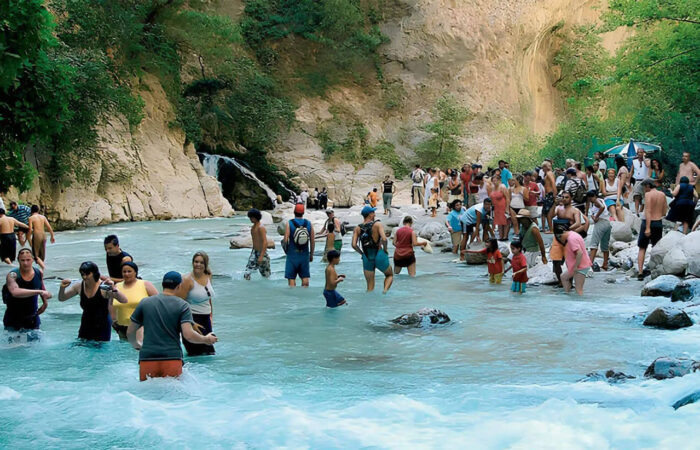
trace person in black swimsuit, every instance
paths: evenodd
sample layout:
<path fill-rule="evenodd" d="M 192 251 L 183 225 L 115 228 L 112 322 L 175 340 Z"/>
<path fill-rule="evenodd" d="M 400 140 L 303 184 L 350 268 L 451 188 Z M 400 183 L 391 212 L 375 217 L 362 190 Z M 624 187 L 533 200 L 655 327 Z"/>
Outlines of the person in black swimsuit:
<path fill-rule="evenodd" d="M 109 341 L 111 337 L 112 325 L 111 306 L 114 299 L 121 303 L 128 303 L 125 295 L 117 290 L 111 280 L 105 280 L 104 284 L 100 284 L 100 273 L 96 264 L 89 261 L 81 264 L 79 271 L 82 278 L 82 283 L 74 283 L 69 279 L 62 279 L 58 297 L 62 303 L 80 293 L 80 305 L 83 311 L 78 337 L 80 339 L 96 341 Z"/>
<path fill-rule="evenodd" d="M 18 258 L 20 267 L 9 272 L 6 278 L 6 283 L 3 289 L 3 301 L 7 304 L 3 320 L 4 328 L 9 331 L 25 331 L 39 329 L 41 321 L 39 317 L 46 309 L 48 305 L 48 300 L 53 295 L 45 289 L 42 272 L 37 268 L 33 267 L 34 258 L 31 250 L 25 248 L 19 251 Z M 38 306 L 38 297 L 42 298 L 42 307 Z"/>
<path fill-rule="evenodd" d="M 128 253 L 121 250 L 118 238 L 116 235 L 109 235 L 104 240 L 104 245 L 106 253 L 106 261 L 109 277 L 114 282 L 123 281 L 121 271 L 122 263 L 133 260 L 132 256 Z"/>

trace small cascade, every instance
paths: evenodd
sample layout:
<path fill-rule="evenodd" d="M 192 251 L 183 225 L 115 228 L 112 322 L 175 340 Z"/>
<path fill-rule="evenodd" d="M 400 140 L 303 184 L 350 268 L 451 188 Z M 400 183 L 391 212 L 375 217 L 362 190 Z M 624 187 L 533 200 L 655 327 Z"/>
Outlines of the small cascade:
<path fill-rule="evenodd" d="M 274 208 L 277 203 L 277 194 L 266 184 L 257 177 L 255 173 L 233 158 L 226 156 L 203 153 L 199 153 L 200 159 L 207 174 L 215 177 L 222 185 L 222 189 L 225 195 L 229 194 L 233 189 L 233 180 L 229 180 L 229 175 L 222 172 L 231 172 L 229 168 L 233 167 L 245 177 L 258 187 L 265 193 L 271 204 L 266 206 Z M 234 202 L 238 199 L 234 198 Z"/>

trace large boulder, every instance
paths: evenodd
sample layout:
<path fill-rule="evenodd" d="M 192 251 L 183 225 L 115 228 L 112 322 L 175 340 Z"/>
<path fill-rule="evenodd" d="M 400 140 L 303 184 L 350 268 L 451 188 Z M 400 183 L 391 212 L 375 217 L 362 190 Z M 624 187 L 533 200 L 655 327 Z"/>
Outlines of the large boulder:
<path fill-rule="evenodd" d="M 653 378 L 660 380 L 683 376 L 700 369 L 700 363 L 686 358 L 659 357 L 647 368 L 644 375 L 649 378 Z"/>
<path fill-rule="evenodd" d="M 677 284 L 671 294 L 671 299 L 673 302 L 682 301 L 690 301 L 697 297 L 700 301 L 700 279 L 689 279 L 681 281 Z"/>
<path fill-rule="evenodd" d="M 688 265 L 688 261 L 682 247 L 674 247 L 666 253 L 663 260 L 662 271 L 663 273 L 675 275 L 684 275 Z"/>
<path fill-rule="evenodd" d="M 671 406 L 675 409 L 681 408 L 680 407 L 695 403 L 699 401 L 700 401 L 700 391 L 698 391 L 687 395 L 676 402 Z"/>
<path fill-rule="evenodd" d="M 683 233 L 676 231 L 672 231 L 663 236 L 662 239 L 647 253 L 649 256 L 649 261 L 648 266 L 650 270 L 655 271 L 658 267 L 662 272 L 663 268 L 664 258 L 669 251 L 675 247 L 681 247 L 684 237 Z"/>
<path fill-rule="evenodd" d="M 432 242 L 437 242 L 449 237 L 449 233 L 446 227 L 443 223 L 435 221 L 431 221 L 424 224 L 420 229 L 418 235 L 423 238 L 430 240 Z"/>
<path fill-rule="evenodd" d="M 624 222 L 629 226 L 633 233 L 638 235 L 640 233 L 641 223 L 641 218 L 634 214 L 627 208 L 623 208 L 624 216 Z"/>
<path fill-rule="evenodd" d="M 699 230 L 684 236 L 682 248 L 688 262 L 686 272 L 688 275 L 692 275 L 696 277 L 700 277 L 700 230 Z"/>
<path fill-rule="evenodd" d="M 230 249 L 253 248 L 253 243 L 252 236 L 248 233 L 235 236 L 230 239 Z M 275 243 L 273 239 L 268 235 L 267 244 L 267 249 L 275 249 Z"/>
<path fill-rule="evenodd" d="M 270 212 L 265 211 L 261 211 L 262 218 L 261 221 L 262 225 L 267 226 L 271 226 L 274 222 L 274 218 Z"/>
<path fill-rule="evenodd" d="M 498 241 L 498 246 L 503 258 L 505 258 L 509 257 L 510 253 L 510 243 L 508 242 L 504 242 Z"/>
<path fill-rule="evenodd" d="M 635 245 L 635 243 L 631 242 L 615 241 L 610 244 L 610 252 L 612 255 L 616 255 L 618 253 Z"/>
<path fill-rule="evenodd" d="M 612 227 L 611 235 L 611 239 L 614 241 L 630 242 L 634 241 L 635 237 L 634 233 L 630 224 L 620 221 L 614 221 L 610 223 Z"/>
<path fill-rule="evenodd" d="M 686 327 L 690 327 L 694 324 L 687 314 L 683 311 L 666 308 L 656 308 L 645 320 L 643 325 L 653 327 L 673 330 Z"/>
<path fill-rule="evenodd" d="M 646 283 L 642 289 L 641 296 L 658 296 L 671 297 L 672 293 L 676 287 L 681 281 L 681 279 L 673 275 L 663 275 Z"/>
<path fill-rule="evenodd" d="M 445 313 L 438 309 L 430 308 L 424 308 L 416 312 L 402 315 L 390 321 L 393 323 L 399 325 L 410 327 L 421 327 L 429 325 L 444 324 L 450 322 L 449 316 Z"/>
<path fill-rule="evenodd" d="M 539 264 L 533 267 L 528 269 L 528 284 L 533 285 L 554 285 L 559 284 L 555 274 L 553 272 L 552 264 L 550 263 L 548 264 Z"/>

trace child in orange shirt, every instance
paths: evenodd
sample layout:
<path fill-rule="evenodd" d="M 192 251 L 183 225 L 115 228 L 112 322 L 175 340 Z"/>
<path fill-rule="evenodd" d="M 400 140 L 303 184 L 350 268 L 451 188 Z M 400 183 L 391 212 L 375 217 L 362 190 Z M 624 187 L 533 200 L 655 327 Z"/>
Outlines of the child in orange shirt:
<path fill-rule="evenodd" d="M 487 258 L 487 264 L 489 276 L 489 282 L 492 284 L 501 284 L 503 273 L 503 258 L 498 246 L 498 241 L 495 239 L 491 239 L 486 250 Z"/>
<path fill-rule="evenodd" d="M 527 271 L 527 261 L 525 256 L 522 252 L 522 244 L 518 241 L 513 241 L 510 246 L 512 255 L 511 262 L 511 267 L 513 270 L 513 281 L 510 290 L 516 293 L 523 294 L 526 292 L 526 285 L 528 280 Z"/>

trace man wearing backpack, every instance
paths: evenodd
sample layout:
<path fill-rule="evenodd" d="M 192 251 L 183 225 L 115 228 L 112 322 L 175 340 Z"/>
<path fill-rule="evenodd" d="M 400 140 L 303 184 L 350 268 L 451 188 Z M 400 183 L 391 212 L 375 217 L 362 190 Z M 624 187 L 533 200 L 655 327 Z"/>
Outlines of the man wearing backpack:
<path fill-rule="evenodd" d="M 296 204 L 294 210 L 294 214 L 295 218 L 286 223 L 283 245 L 287 247 L 287 252 L 285 271 L 285 277 L 288 281 L 288 286 L 296 286 L 296 277 L 299 276 L 302 281 L 302 286 L 309 287 L 310 269 L 310 264 L 313 260 L 313 255 L 315 244 L 315 234 L 313 228 L 308 220 L 303 218 L 305 208 L 303 204 Z"/>
<path fill-rule="evenodd" d="M 367 291 L 373 291 L 375 283 L 375 269 L 381 270 L 385 276 L 383 294 L 388 291 L 393 281 L 393 271 L 389 259 L 387 247 L 387 239 L 383 228 L 380 222 L 374 218 L 376 209 L 366 205 L 361 212 L 364 219 L 363 223 L 356 227 L 353 234 L 352 243 L 353 249 L 362 255 L 363 269 L 367 284 Z"/>
<path fill-rule="evenodd" d="M 412 186 L 412 204 L 419 204 L 423 207 L 425 207 L 424 201 L 425 193 L 424 182 L 425 184 L 425 172 L 421 169 L 419 164 L 415 164 L 415 168 L 411 174 Z"/>
<path fill-rule="evenodd" d="M 566 179 L 563 191 L 568 192 L 571 196 L 573 206 L 585 213 L 586 194 L 587 190 L 584 182 L 578 177 L 576 169 L 572 167 L 566 170 L 565 175 Z"/>

